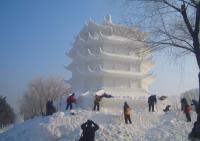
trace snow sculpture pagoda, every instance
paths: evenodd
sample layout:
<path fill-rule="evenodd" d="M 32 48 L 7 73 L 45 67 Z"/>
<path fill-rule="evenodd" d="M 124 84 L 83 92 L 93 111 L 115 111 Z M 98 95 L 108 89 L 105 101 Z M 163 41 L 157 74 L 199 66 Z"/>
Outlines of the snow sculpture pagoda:
<path fill-rule="evenodd" d="M 111 16 L 105 16 L 103 24 L 98 24 L 91 20 L 87 23 L 85 25 L 79 34 L 76 38 L 72 48 L 67 55 L 72 59 L 72 63 L 66 68 L 72 72 L 72 76 L 69 82 L 72 86 L 73 91 L 78 93 L 88 91 L 92 91 L 94 92 L 101 89 L 105 90 L 107 93 L 119 98 L 134 98 L 140 96 L 147 96 L 148 92 L 148 88 L 153 79 L 153 77 L 147 72 L 152 68 L 154 64 L 151 59 L 151 53 L 144 53 L 144 49 L 148 47 L 143 43 L 138 41 L 144 39 L 146 35 L 140 32 L 135 28 L 116 24 L 113 24 L 112 21 Z"/>

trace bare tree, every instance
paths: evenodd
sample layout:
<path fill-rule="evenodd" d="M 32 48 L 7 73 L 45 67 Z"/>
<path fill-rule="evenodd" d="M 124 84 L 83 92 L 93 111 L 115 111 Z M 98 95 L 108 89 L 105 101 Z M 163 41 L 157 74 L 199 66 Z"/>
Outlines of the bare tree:
<path fill-rule="evenodd" d="M 32 118 L 35 116 L 43 115 L 45 113 L 46 109 L 46 102 L 50 99 L 54 101 L 59 99 L 63 97 L 64 95 L 68 95 L 70 91 L 70 89 L 69 85 L 65 83 L 64 79 L 61 78 L 51 77 L 46 79 L 40 78 L 38 78 L 31 81 L 28 87 L 28 89 L 25 93 L 21 101 L 20 112 L 23 113 L 24 117 L 25 120 L 31 118 Z"/>
<path fill-rule="evenodd" d="M 123 0 L 124 4 L 126 8 L 124 16 L 128 19 L 128 23 L 137 24 L 143 31 L 147 31 L 150 35 L 143 39 L 139 41 L 146 42 L 149 46 L 148 50 L 161 50 L 159 49 L 167 48 L 171 50 L 178 57 L 183 56 L 188 54 L 192 54 L 196 58 L 197 64 L 200 70 L 200 40 L 199 36 L 200 20 L 200 0 Z M 200 113 L 198 113 L 197 119 L 197 123 L 195 126 L 195 133 L 200 135 Z M 200 87 L 200 72 L 198 76 L 199 80 L 199 89 Z M 199 102 L 200 100 L 200 90 L 199 92 Z M 198 108 L 200 111 L 200 103 Z"/>

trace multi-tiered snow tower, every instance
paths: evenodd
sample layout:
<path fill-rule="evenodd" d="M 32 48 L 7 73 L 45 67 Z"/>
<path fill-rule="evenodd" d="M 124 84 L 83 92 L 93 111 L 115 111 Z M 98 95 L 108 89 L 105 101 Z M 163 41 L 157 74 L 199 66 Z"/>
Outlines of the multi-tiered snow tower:
<path fill-rule="evenodd" d="M 154 64 L 151 59 L 151 54 L 144 51 L 147 47 L 145 43 L 140 41 L 146 37 L 146 34 L 139 31 L 135 28 L 116 24 L 113 24 L 112 21 L 111 16 L 106 16 L 103 24 L 98 24 L 91 20 L 87 23 L 85 25 L 79 34 L 76 38 L 73 44 L 73 48 L 69 51 L 68 55 L 72 60 L 71 64 L 67 68 L 72 72 L 72 76 L 69 82 L 72 86 L 73 91 L 78 93 L 88 91 L 96 91 L 102 89 L 104 89 L 107 93 L 120 98 L 130 98 L 141 97 L 147 96 L 148 92 L 148 88 L 153 79 L 153 77 L 147 72 L 152 68 Z"/>

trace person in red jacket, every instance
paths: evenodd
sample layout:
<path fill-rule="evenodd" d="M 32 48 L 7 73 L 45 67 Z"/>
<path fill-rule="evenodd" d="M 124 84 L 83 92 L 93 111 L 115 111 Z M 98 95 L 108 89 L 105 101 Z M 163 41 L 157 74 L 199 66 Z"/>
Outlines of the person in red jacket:
<path fill-rule="evenodd" d="M 66 102 L 67 102 L 66 110 L 68 110 L 69 106 L 71 111 L 73 107 L 72 106 L 73 103 L 76 103 L 76 100 L 74 96 L 75 96 L 75 93 L 74 93 L 68 97 Z"/>

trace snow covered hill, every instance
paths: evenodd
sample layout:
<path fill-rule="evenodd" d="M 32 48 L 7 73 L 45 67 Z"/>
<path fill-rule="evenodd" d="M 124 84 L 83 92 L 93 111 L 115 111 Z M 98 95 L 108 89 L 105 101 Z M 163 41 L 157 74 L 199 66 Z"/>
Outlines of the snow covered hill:
<path fill-rule="evenodd" d="M 0 134 L 0 141 L 77 141 L 80 136 L 82 131 L 80 127 L 81 124 L 89 119 L 90 119 L 99 124 L 100 128 L 96 133 L 96 141 L 187 141 L 187 135 L 191 130 L 193 121 L 190 123 L 186 122 L 185 115 L 179 111 L 174 110 L 166 114 L 160 112 L 150 113 L 146 111 L 140 112 L 133 112 L 132 119 L 133 124 L 125 125 L 122 114 L 115 114 L 100 112 L 95 112 L 87 110 L 74 110 L 75 115 L 71 115 L 70 112 L 58 112 L 51 116 L 43 117 L 38 117 L 27 121 L 21 124 L 16 125 L 15 127 L 8 131 L 4 133 Z M 192 120 L 194 121 L 196 117 L 195 113 L 192 113 Z"/>

